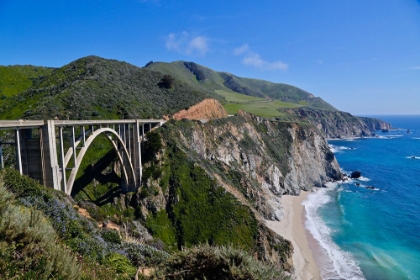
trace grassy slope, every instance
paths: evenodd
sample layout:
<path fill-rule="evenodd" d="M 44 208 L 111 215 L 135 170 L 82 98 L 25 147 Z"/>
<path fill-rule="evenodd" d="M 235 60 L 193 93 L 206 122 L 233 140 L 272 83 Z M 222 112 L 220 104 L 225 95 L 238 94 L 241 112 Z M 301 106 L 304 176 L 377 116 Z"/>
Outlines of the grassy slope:
<path fill-rule="evenodd" d="M 298 88 L 284 84 L 278 84 L 261 80 L 242 78 L 226 73 L 214 71 L 200 65 L 194 64 L 200 76 L 194 73 L 186 67 L 185 63 L 181 61 L 170 63 L 165 63 L 159 62 L 148 65 L 147 68 L 151 69 L 172 75 L 177 78 L 181 79 L 194 88 L 204 91 L 220 100 L 229 114 L 235 114 L 238 110 L 242 110 L 265 117 L 282 117 L 285 113 L 280 112 L 280 109 L 287 108 L 295 108 L 301 106 L 313 106 L 311 107 L 332 110 L 336 109 L 321 99 L 314 97 L 310 94 Z"/>
<path fill-rule="evenodd" d="M 224 97 L 225 97 L 226 101 L 223 105 L 228 114 L 236 114 L 238 110 L 242 110 L 250 113 L 264 117 L 270 118 L 275 117 L 280 117 L 285 115 L 285 113 L 279 111 L 279 109 L 288 108 L 296 108 L 302 106 L 294 103 L 285 102 L 278 100 L 268 100 L 264 98 L 255 97 L 230 91 L 220 90 L 216 90 L 216 93 Z"/>
<path fill-rule="evenodd" d="M 26 65 L 24 66 L 17 65 L 13 66 L 0 66 L 0 106 L 6 99 L 11 97 L 27 89 L 33 85 L 33 81 L 38 78 L 44 76 L 49 75 L 53 70 L 53 68 L 39 67 Z"/>

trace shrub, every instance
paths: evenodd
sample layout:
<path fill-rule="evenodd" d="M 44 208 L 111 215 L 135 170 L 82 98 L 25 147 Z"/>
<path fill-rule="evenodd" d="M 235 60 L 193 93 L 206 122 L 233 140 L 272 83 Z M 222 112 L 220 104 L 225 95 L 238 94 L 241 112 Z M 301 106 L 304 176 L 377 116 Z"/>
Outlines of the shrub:
<path fill-rule="evenodd" d="M 104 240 L 104 241 L 117 244 L 121 244 L 121 239 L 117 231 L 116 230 L 108 229 L 103 229 L 101 235 Z"/>
<path fill-rule="evenodd" d="M 130 243 L 124 243 L 123 246 L 126 252 L 127 252 L 127 256 L 134 264 L 138 266 L 142 265 L 147 266 L 153 266 L 161 263 L 165 261 L 170 255 L 164 251 L 159 250 L 151 246 L 146 244 Z"/>
<path fill-rule="evenodd" d="M 165 74 L 159 83 L 159 87 L 169 89 L 173 87 L 175 79 L 170 75 Z"/>
<path fill-rule="evenodd" d="M 175 253 L 155 271 L 154 279 L 211 279 L 260 280 L 288 279 L 288 277 L 279 269 L 271 265 L 265 264 L 255 259 L 249 254 L 243 251 L 224 246 L 218 247 L 211 246 L 207 244 L 185 250 Z"/>
<path fill-rule="evenodd" d="M 136 273 L 136 269 L 129 261 L 126 257 L 120 254 L 116 253 L 109 253 L 111 254 L 107 255 L 103 263 L 105 265 L 116 272 L 117 273 L 121 273 L 127 276 L 132 276 Z"/>
<path fill-rule="evenodd" d="M 58 242 L 58 237 L 51 225 L 41 212 L 28 208 L 22 206 L 16 205 L 13 195 L 4 188 L 0 183 L 0 259 L 0 278 L 5 279 L 10 279 L 18 276 L 25 279 L 47 279 L 51 278 L 64 279 L 78 279 L 80 269 L 73 254 Z"/>

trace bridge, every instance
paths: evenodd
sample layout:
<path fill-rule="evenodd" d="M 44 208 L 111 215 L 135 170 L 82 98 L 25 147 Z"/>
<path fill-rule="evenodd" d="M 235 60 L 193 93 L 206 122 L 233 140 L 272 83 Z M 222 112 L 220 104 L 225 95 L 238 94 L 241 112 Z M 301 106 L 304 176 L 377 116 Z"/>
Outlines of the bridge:
<path fill-rule="evenodd" d="M 145 140 L 146 133 L 163 124 L 165 120 L 143 119 L 134 119 L 132 120 L 30 120 L 0 121 L 0 130 L 8 130 L 14 133 L 11 141 L 5 142 L 0 142 L 0 168 L 4 168 L 3 145 L 14 145 L 16 157 L 16 168 L 21 173 L 39 181 L 44 186 L 60 190 L 70 195 L 84 156 L 95 138 L 104 134 L 112 144 L 121 165 L 121 173 L 123 181 L 121 188 L 124 192 L 135 191 L 140 187 L 142 175 L 141 142 Z"/>

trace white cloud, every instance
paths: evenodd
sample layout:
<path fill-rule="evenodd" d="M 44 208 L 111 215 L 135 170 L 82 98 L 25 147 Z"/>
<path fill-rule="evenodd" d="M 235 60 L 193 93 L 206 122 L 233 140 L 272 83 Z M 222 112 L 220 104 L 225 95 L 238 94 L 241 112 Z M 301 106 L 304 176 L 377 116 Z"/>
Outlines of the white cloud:
<path fill-rule="evenodd" d="M 202 55 L 205 55 L 208 51 L 208 45 L 207 38 L 202 36 L 198 36 L 191 40 L 189 44 L 189 49 L 187 49 L 191 52 L 193 52 L 195 51 Z"/>
<path fill-rule="evenodd" d="M 324 61 L 323 60 L 319 60 L 316 62 L 320 65 L 324 63 Z"/>
<path fill-rule="evenodd" d="M 170 51 L 174 51 L 185 54 L 190 55 L 198 54 L 203 56 L 209 51 L 209 47 L 208 38 L 203 36 L 196 36 L 185 31 L 180 34 L 172 33 L 166 36 L 166 40 L 165 47 Z"/>
<path fill-rule="evenodd" d="M 240 47 L 235 49 L 234 50 L 234 55 L 241 55 L 249 51 L 249 47 L 248 44 L 245 44 Z"/>
<path fill-rule="evenodd" d="M 411 68 L 414 70 L 420 70 L 420 66 L 415 66 Z"/>
<path fill-rule="evenodd" d="M 233 54 L 239 56 L 243 56 L 242 61 L 241 59 L 242 64 L 249 66 L 250 66 L 264 70 L 287 70 L 288 68 L 288 64 L 281 61 L 278 61 L 270 62 L 263 59 L 261 57 L 258 53 L 252 52 L 248 45 L 249 44 L 245 44 L 240 47 L 234 49 Z"/>

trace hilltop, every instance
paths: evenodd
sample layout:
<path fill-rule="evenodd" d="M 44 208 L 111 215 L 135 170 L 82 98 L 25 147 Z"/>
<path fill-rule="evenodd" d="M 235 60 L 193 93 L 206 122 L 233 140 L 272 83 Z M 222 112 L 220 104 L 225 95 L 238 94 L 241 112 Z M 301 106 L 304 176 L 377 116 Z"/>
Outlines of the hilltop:
<path fill-rule="evenodd" d="M 226 72 L 218 72 L 192 62 L 176 61 L 178 62 L 166 63 L 160 62 L 152 63 L 148 63 L 145 68 L 167 73 L 173 76 L 177 79 L 183 80 L 191 86 L 204 91 L 210 91 L 223 98 L 228 102 L 238 103 L 254 101 L 255 102 L 271 102 L 273 99 L 282 101 L 284 107 L 308 106 L 321 109 L 336 110 L 335 108 L 320 98 L 313 95 L 301 89 L 290 85 L 270 82 L 256 79 L 242 78 Z M 246 98 L 246 96 L 256 98 Z M 234 94 L 238 93 L 242 95 Z"/>

